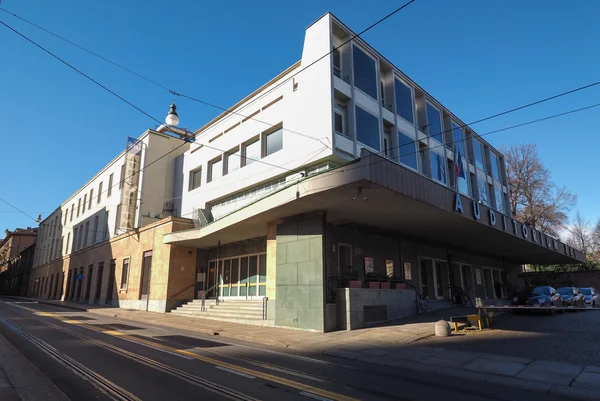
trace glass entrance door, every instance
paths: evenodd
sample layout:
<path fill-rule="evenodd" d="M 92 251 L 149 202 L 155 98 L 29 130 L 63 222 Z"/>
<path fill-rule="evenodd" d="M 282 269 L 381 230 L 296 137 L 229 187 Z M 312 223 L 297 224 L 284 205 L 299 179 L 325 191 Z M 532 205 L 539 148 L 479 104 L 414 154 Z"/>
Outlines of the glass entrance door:
<path fill-rule="evenodd" d="M 221 268 L 219 274 L 222 279 L 219 285 L 219 297 L 227 298 L 248 299 L 255 297 L 264 297 L 266 294 L 266 253 L 223 259 L 220 264 Z M 209 271 L 214 265 L 216 268 L 216 260 L 209 262 Z M 209 276 L 209 287 L 213 285 Z"/>

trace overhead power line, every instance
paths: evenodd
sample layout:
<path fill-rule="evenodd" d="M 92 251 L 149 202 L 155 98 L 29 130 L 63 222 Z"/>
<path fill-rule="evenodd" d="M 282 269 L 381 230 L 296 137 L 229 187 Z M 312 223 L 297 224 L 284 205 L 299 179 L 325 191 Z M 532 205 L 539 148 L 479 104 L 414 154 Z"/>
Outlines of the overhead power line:
<path fill-rule="evenodd" d="M 171 93 L 172 95 L 180 97 L 218 109 L 227 114 L 232 114 L 240 116 L 244 119 L 248 117 L 229 108 L 223 107 L 187 94 L 174 90 L 126 67 L 68 39 L 26 19 L 12 12 L 0 7 L 1 10 L 39 29 L 76 47 L 115 66 L 124 70 L 154 85 Z M 336 50 L 360 36 L 391 17 L 417 0 L 410 0 L 367 27 L 327 53 L 315 60 L 272 88 L 251 101 L 246 105 L 249 105 L 269 94 L 291 80 L 296 76 L 328 56 Z M 283 128 L 286 131 L 316 140 L 329 147 L 318 138 L 295 131 Z M 250 119 L 264 124 L 271 125 L 272 123 L 265 122 L 251 116 Z"/>
<path fill-rule="evenodd" d="M 111 94 L 156 122 L 160 124 L 160 121 L 134 104 L 107 87 L 88 75 L 45 48 L 5 23 L 0 20 L 0 24 L 6 27 L 35 46 L 59 61 L 97 85 L 98 86 Z M 293 170 L 257 159 L 254 159 L 246 157 L 246 159 L 273 167 L 288 171 L 293 171 Z M 180 146 L 172 150 L 145 166 L 146 168 L 188 143 L 184 141 Z M 226 154 L 226 151 L 207 144 L 201 144 L 201 146 Z M 114 188 L 122 182 L 136 174 L 127 177 L 115 184 L 109 188 Z M 234 155 L 241 158 L 242 154 L 235 153 Z M 102 192 L 102 194 L 107 192 L 110 189 L 108 188 Z M 115 159 L 108 167 L 112 166 L 116 161 Z"/>
<path fill-rule="evenodd" d="M 0 10 L 57 38 L 92 55 L 148 82 L 177 96 L 183 97 L 188 99 L 222 111 L 228 113 L 234 114 L 246 118 L 248 117 L 229 108 L 226 108 L 204 100 L 176 91 L 121 64 L 114 61 L 67 38 L 37 24 L 0 6 Z M 556 99 L 568 95 L 600 85 L 600 81 L 597 81 L 547 97 L 476 120 L 461 126 L 463 128 L 470 126 L 518 111 Z M 416 0 L 404 4 L 355 35 L 297 72 L 281 83 L 250 102 L 250 104 L 263 97 L 308 68 L 329 55 L 336 50 L 355 39 L 400 11 Z M 317 140 L 329 148 L 332 148 L 318 139 L 295 131 L 284 128 L 284 130 Z M 250 119 L 268 125 L 273 125 L 250 116 Z M 441 132 L 443 133 L 448 132 L 448 130 Z"/>

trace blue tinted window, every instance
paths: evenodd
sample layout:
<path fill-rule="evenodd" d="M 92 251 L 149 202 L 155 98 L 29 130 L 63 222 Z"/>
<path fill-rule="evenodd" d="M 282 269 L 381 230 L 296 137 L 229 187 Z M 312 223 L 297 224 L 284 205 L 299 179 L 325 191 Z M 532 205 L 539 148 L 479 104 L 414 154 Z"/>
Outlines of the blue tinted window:
<path fill-rule="evenodd" d="M 487 186 L 487 181 L 483 178 L 478 177 L 477 180 L 478 187 L 479 199 L 483 204 L 488 205 L 489 205 Z"/>
<path fill-rule="evenodd" d="M 493 152 L 490 152 L 490 157 L 492 173 L 494 180 L 499 181 L 500 181 L 500 175 L 499 170 L 498 159 L 497 155 Z"/>
<path fill-rule="evenodd" d="M 477 139 L 473 138 L 474 161 L 477 168 L 478 168 L 483 171 L 485 171 L 484 167 L 483 156 L 483 147 L 481 143 Z"/>
<path fill-rule="evenodd" d="M 446 182 L 446 177 L 444 160 L 445 158 L 444 156 L 432 151 L 430 152 L 431 162 L 431 174 L 432 178 L 445 184 Z"/>
<path fill-rule="evenodd" d="M 410 137 L 407 136 L 402 133 L 398 132 L 399 153 L 400 157 L 400 162 L 405 165 L 417 170 L 417 162 L 416 141 Z"/>
<path fill-rule="evenodd" d="M 453 151 L 456 153 L 460 153 L 461 157 L 465 157 L 466 155 L 465 151 L 463 131 L 461 127 L 453 122 L 452 123 L 452 128 L 454 148 Z"/>
<path fill-rule="evenodd" d="M 441 124 L 440 113 L 438 109 L 431 105 L 432 104 L 427 103 L 427 112 L 428 134 L 435 139 L 441 143 L 443 143 L 443 137 Z"/>
<path fill-rule="evenodd" d="M 380 147 L 379 119 L 368 112 L 357 106 L 356 107 L 356 128 L 358 141 L 370 147 L 379 151 Z"/>
<path fill-rule="evenodd" d="M 354 73 L 354 83 L 356 87 L 375 99 L 378 99 L 377 89 L 376 61 L 356 46 L 354 46 L 354 57 L 353 61 Z"/>
<path fill-rule="evenodd" d="M 503 197 L 503 194 L 501 190 L 496 188 L 495 191 L 496 205 L 496 209 L 502 213 L 505 213 Z"/>
<path fill-rule="evenodd" d="M 403 83 L 397 79 L 395 79 L 395 90 L 396 104 L 397 114 L 412 124 L 413 122 L 413 107 L 412 92 L 411 88 L 407 86 Z"/>

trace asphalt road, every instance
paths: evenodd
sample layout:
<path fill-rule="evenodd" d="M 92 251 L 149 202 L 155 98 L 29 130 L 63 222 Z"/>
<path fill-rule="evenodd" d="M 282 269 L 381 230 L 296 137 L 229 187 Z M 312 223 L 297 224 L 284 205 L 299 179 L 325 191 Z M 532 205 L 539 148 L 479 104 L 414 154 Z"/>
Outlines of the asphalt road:
<path fill-rule="evenodd" d="M 600 338 L 600 309 L 584 311 L 572 311 L 552 316 L 547 314 L 532 312 L 513 315 L 509 313 L 498 318 L 493 330 L 480 332 L 474 331 L 467 334 L 463 333 L 445 338 L 434 337 L 418 342 L 418 345 L 438 347 L 455 350 L 470 351 L 547 360 L 569 363 L 600 366 L 600 347 L 598 342 Z"/>
<path fill-rule="evenodd" d="M 131 322 L 53 306 L 7 300 L 0 300 L 0 332 L 58 386 L 71 400 L 197 400 L 201 399 L 288 400 L 435 400 L 536 400 L 537 394 L 444 377 L 426 377 L 422 373 L 396 370 L 324 357 L 304 356 L 264 347 L 206 336 L 184 331 Z"/>

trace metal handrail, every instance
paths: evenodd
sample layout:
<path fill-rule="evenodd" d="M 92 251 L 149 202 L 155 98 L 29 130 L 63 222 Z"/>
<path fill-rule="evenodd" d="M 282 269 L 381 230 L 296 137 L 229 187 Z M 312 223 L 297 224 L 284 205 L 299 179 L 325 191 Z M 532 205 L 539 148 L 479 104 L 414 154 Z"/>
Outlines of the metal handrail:
<path fill-rule="evenodd" d="M 263 309 L 262 314 L 263 320 L 267 320 L 267 311 L 268 297 L 263 297 L 262 303 Z"/>
<path fill-rule="evenodd" d="M 216 288 L 218 284 L 214 284 L 214 285 L 206 290 L 201 291 L 201 311 L 204 312 L 206 311 L 205 302 L 206 298 L 206 294 Z M 216 305 L 220 304 L 219 303 L 219 300 L 217 296 L 216 301 Z"/>
<path fill-rule="evenodd" d="M 194 284 L 191 285 L 187 287 L 175 294 L 171 296 L 167 297 L 167 300 L 171 299 L 178 295 L 179 295 L 190 288 L 194 287 L 196 285 Z"/>

